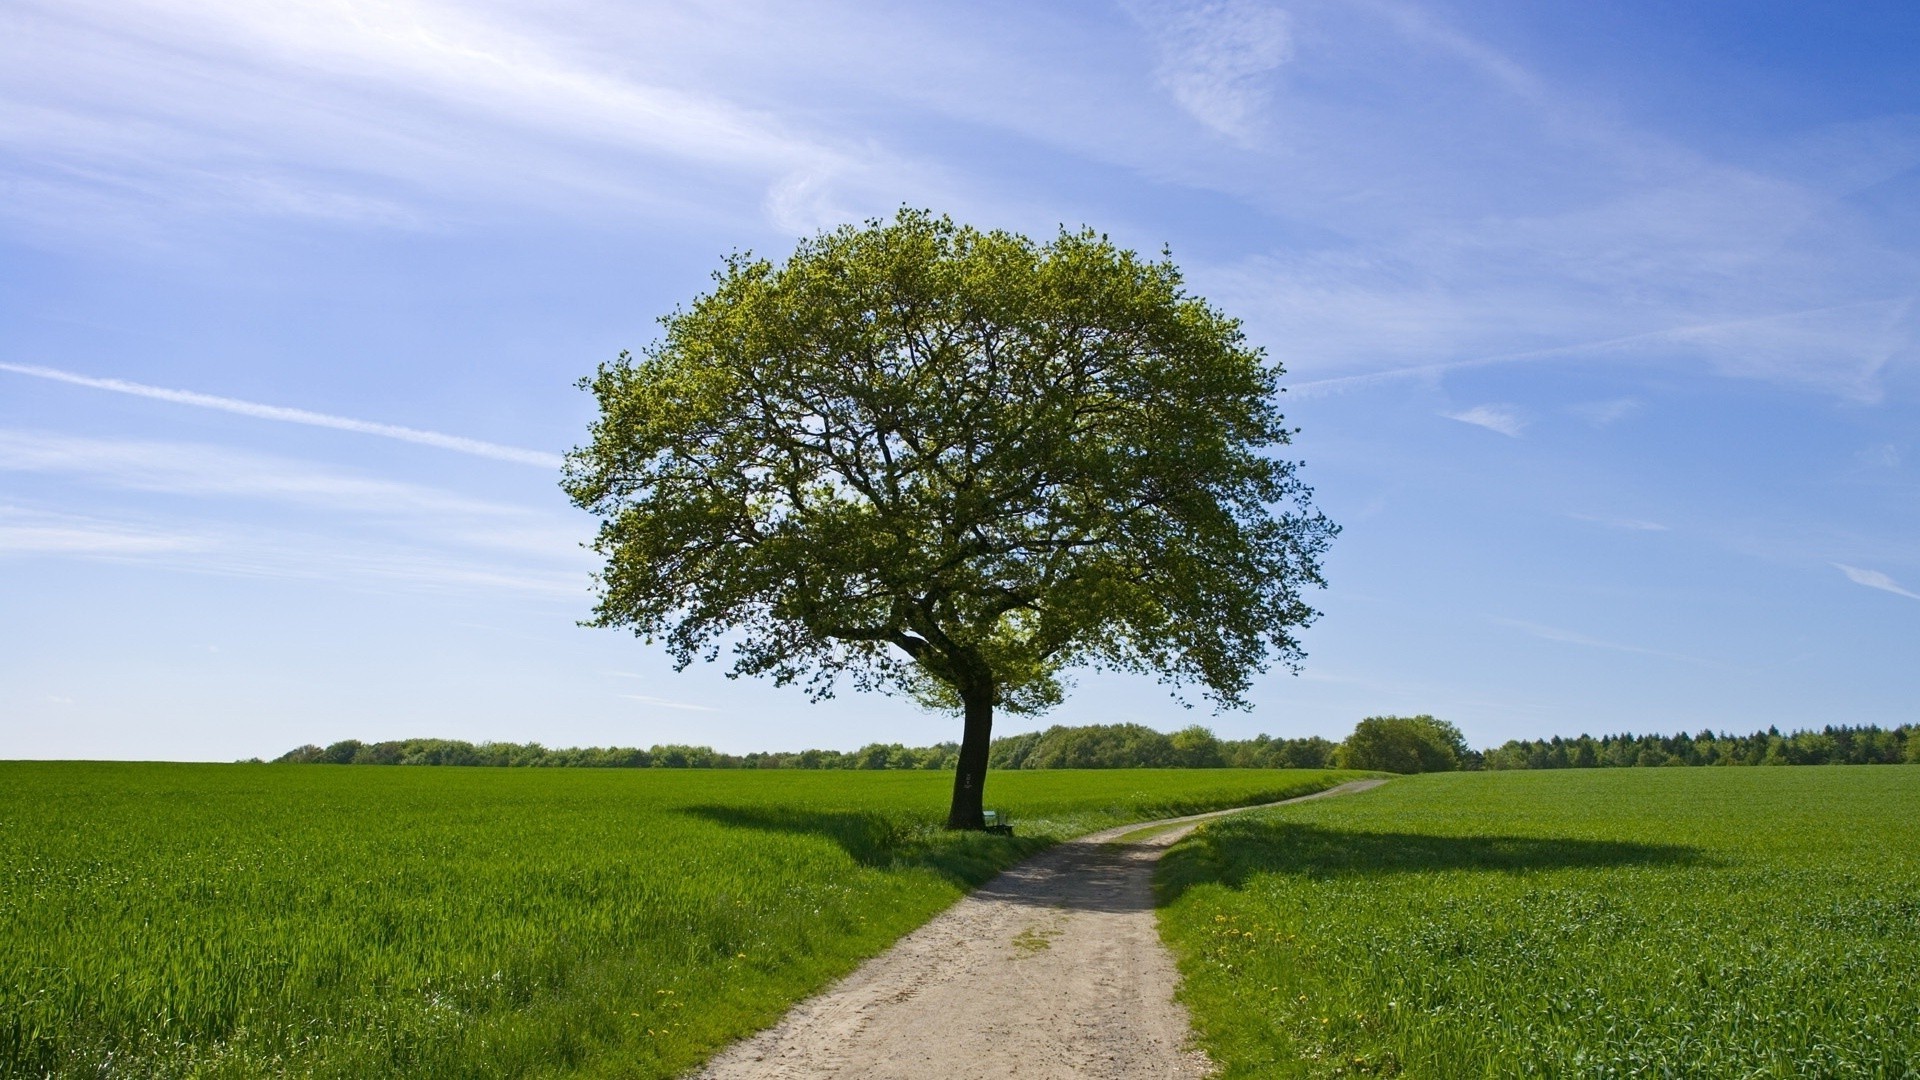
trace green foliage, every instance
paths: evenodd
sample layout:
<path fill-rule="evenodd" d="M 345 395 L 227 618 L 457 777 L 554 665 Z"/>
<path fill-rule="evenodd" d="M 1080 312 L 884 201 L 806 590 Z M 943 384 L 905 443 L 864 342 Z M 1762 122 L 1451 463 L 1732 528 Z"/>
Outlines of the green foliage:
<path fill-rule="evenodd" d="M 537 743 L 518 744 L 498 742 L 475 744 L 460 740 L 434 739 L 393 740 L 369 744 L 349 739 L 323 747 L 313 745 L 301 746 L 273 760 L 277 764 L 376 764 L 508 767 L 675 768 L 762 769 L 793 768 L 820 769 L 951 769 L 958 747 L 951 742 L 913 749 L 900 744 L 870 744 L 855 751 L 814 750 L 736 755 L 723 753 L 706 746 L 656 745 L 648 749 L 609 747 L 549 749 Z"/>
<path fill-rule="evenodd" d="M 711 291 L 663 319 L 664 336 L 637 357 L 625 354 L 583 382 L 600 406 L 589 444 L 570 455 L 564 484 L 572 500 L 604 518 L 595 548 L 606 558 L 595 621 L 661 640 L 682 666 L 728 642 L 735 672 L 802 681 L 823 695 L 841 674 L 865 688 L 903 689 L 944 707 L 970 697 L 1011 710 L 1041 709 L 1059 700 L 1061 669 L 1085 661 L 1199 684 L 1223 703 L 1239 704 L 1253 671 L 1300 654 L 1292 631 L 1313 617 L 1300 590 L 1322 584 L 1317 561 L 1336 528 L 1312 508 L 1292 465 L 1273 453 L 1292 436 L 1275 404 L 1279 370 L 1246 344 L 1239 324 L 1188 293 L 1171 262 L 1148 262 L 1089 231 L 1063 233 L 1044 245 L 1008 232 L 981 232 L 917 210 L 815 236 L 780 264 L 742 254 L 728 258 Z"/>
<path fill-rule="evenodd" d="M 1278 739 L 1262 734 L 1250 740 L 1222 742 L 1229 766 L 1237 768 L 1331 768 L 1338 745 L 1327 739 L 1317 736 Z"/>
<path fill-rule="evenodd" d="M 1833 727 L 1784 735 L 1774 729 L 1749 735 L 1591 736 L 1510 742 L 1483 754 L 1468 750 L 1454 725 L 1426 717 L 1368 718 L 1346 745 L 1361 748 L 1348 767 L 1379 761 L 1428 766 L 1416 769 L 1367 764 L 1382 771 L 1442 771 L 1446 768 L 1529 769 L 1694 765 L 1877 764 L 1920 760 L 1920 727 Z M 728 754 L 703 746 L 546 748 L 536 743 L 470 743 L 458 740 L 414 739 L 369 743 L 348 739 L 323 747 L 306 745 L 274 759 L 276 763 L 405 764 L 546 767 L 810 769 L 952 769 L 959 748 L 954 742 L 920 747 L 875 743 L 854 751 L 816 750 Z M 1043 731 L 1004 736 L 991 742 L 993 768 L 1333 768 L 1339 746 L 1321 737 L 1222 739 L 1198 724 L 1169 735 L 1138 724 L 1052 726 Z M 1384 739 L 1377 734 L 1380 720 L 1393 720 Z M 1404 724 L 1415 725 L 1412 734 L 1394 741 Z M 1372 749 L 1380 741 L 1388 745 L 1386 753 Z M 1450 751 L 1457 766 L 1445 766 Z"/>
<path fill-rule="evenodd" d="M 1423 714 L 1411 717 L 1384 716 L 1364 718 L 1334 754 L 1337 767 L 1403 773 L 1439 772 L 1460 769 L 1470 755 L 1462 733 L 1451 723 Z"/>
<path fill-rule="evenodd" d="M 1071 726 L 1053 726 L 1044 731 L 995 739 L 990 762 L 997 769 L 1212 767 L 1259 768 L 1324 768 L 1330 766 L 1335 744 L 1322 738 L 1276 739 L 1262 734 L 1251 740 L 1221 740 L 1205 727 L 1195 725 L 1170 735 L 1136 724 Z"/>
<path fill-rule="evenodd" d="M 1405 778 L 1360 795 L 1240 816 L 1207 826 L 1172 850 L 1161 866 L 1162 928 L 1187 977 L 1181 993 L 1224 1077 L 1442 1077 L 1573 1076 L 1909 1077 L 1920 1067 L 1920 769 L 1798 769 L 1466 773 Z"/>
<path fill-rule="evenodd" d="M 1068 728 L 1056 725 L 1043 732 L 1028 733 L 995 740 L 990 761 L 994 768 L 1030 769 L 1167 767 L 1173 765 L 1177 753 L 1169 736 L 1140 724 L 1115 724 Z"/>
<path fill-rule="evenodd" d="M 854 751 L 820 750 L 726 754 L 704 746 L 654 746 L 649 749 L 606 747 L 550 749 L 537 744 L 471 743 L 459 740 L 413 739 L 366 744 L 356 740 L 299 747 L 273 760 L 277 764 L 373 764 L 544 767 L 775 769 L 952 769 L 959 747 L 952 742 L 923 747 L 874 743 Z M 1320 769 L 1330 767 L 1336 744 L 1322 738 L 1276 739 L 1263 734 L 1249 740 L 1222 740 L 1199 724 L 1168 735 L 1140 725 L 1096 725 L 1069 727 L 1055 725 L 1045 731 L 1003 737 L 992 741 L 991 763 L 994 768 L 1267 768 Z"/>
<path fill-rule="evenodd" d="M 996 780 L 994 804 L 1018 821 L 1018 837 L 936 831 L 948 775 L 904 770 L 836 774 L 689 770 L 375 769 L 0 762 L 0 1077 L 447 1077 L 674 1076 L 875 953 L 1002 867 L 1064 836 L 1116 823 L 1289 797 L 1340 781 L 1340 774 L 1251 772 L 1013 773 Z"/>
<path fill-rule="evenodd" d="M 1484 753 L 1484 768 L 1500 770 L 1687 765 L 1782 765 L 1889 764 L 1920 760 L 1920 726 L 1904 725 L 1888 730 L 1873 726 L 1828 726 L 1818 731 L 1798 731 L 1784 735 L 1775 728 L 1743 736 L 1702 731 L 1692 735 L 1683 732 L 1674 736 L 1619 734 L 1597 738 L 1584 734 L 1572 739 L 1513 740 Z"/>

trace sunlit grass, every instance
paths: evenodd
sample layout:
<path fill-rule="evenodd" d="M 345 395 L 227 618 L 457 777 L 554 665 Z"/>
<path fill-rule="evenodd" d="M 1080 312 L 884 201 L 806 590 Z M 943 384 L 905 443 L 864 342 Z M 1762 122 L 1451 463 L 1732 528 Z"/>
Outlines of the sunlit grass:
<path fill-rule="evenodd" d="M 1163 932 L 1179 954 L 1196 1023 L 1227 1076 L 1910 1077 L 1920 1070 L 1920 767 L 1869 766 L 1468 774 L 1401 778 L 1373 792 L 1225 819 L 1177 845 L 1160 868 Z"/>
<path fill-rule="evenodd" d="M 685 1069 L 876 952 L 1009 862 L 1067 835 L 1134 820 L 1284 798 L 1339 782 L 1335 773 L 1218 770 L 1004 773 L 989 778 L 989 804 L 1012 813 L 1017 838 L 941 832 L 950 774 L 901 772 L 744 772 L 0 763 L 0 1076 L 659 1077 Z"/>

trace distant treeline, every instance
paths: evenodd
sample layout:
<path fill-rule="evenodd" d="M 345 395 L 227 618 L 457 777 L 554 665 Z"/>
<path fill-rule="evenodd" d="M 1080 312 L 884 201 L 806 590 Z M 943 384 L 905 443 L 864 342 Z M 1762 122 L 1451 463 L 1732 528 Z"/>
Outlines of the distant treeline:
<path fill-rule="evenodd" d="M 1338 744 L 1321 737 L 1278 739 L 1263 734 L 1247 740 L 1222 740 L 1206 727 L 1194 725 L 1168 735 L 1138 724 L 1055 726 L 1041 732 L 1013 735 L 994 740 L 990 752 L 990 768 L 1008 769 L 1168 767 L 1173 768 L 1324 768 L 1330 766 Z"/>
<path fill-rule="evenodd" d="M 667 744 L 644 749 L 615 747 L 547 748 L 538 743 L 489 742 L 476 744 L 460 740 L 420 738 L 369 743 L 348 739 L 323 747 L 307 744 L 273 760 L 277 763 L 498 766 L 502 767 L 677 768 L 734 769 L 915 769 L 938 770 L 952 767 L 959 748 L 955 742 L 913 749 L 900 744 L 871 744 L 855 751 L 821 750 L 727 754 L 706 746 Z"/>
<path fill-rule="evenodd" d="M 1742 736 L 1703 731 L 1693 735 L 1618 735 L 1510 741 L 1481 755 L 1486 769 L 1529 769 L 1721 765 L 1887 764 L 1920 761 L 1920 726 L 1904 724 L 1890 730 L 1874 727 L 1827 726 L 1819 731 L 1798 731 L 1785 735 L 1774 729 Z"/>
<path fill-rule="evenodd" d="M 553 749 L 534 743 L 485 742 L 422 738 L 369 743 L 348 739 L 324 747 L 308 744 L 274 759 L 276 763 L 334 764 L 443 765 L 514 767 L 939 770 L 952 768 L 958 752 L 957 742 L 921 747 L 874 743 L 853 751 L 811 749 L 794 752 L 723 753 L 706 746 L 658 745 L 647 748 L 596 747 Z M 1323 738 L 1220 740 L 1204 727 L 1193 726 L 1169 735 L 1138 724 L 1060 727 L 993 740 L 989 765 L 997 769 L 1171 767 L 1327 767 L 1338 744 Z"/>
<path fill-rule="evenodd" d="M 1708 765 L 1876 764 L 1920 761 L 1920 725 L 1901 725 L 1895 728 L 1832 726 L 1782 735 L 1777 729 L 1741 736 L 1704 731 L 1693 735 L 1617 735 L 1513 741 L 1484 752 L 1469 751 L 1452 724 L 1422 717 L 1369 717 L 1341 744 L 1321 737 L 1222 739 L 1198 725 L 1167 734 L 1137 724 L 1062 726 L 993 740 L 989 766 L 996 769 L 1107 768 L 1358 768 L 1405 772 L 1463 769 L 1525 769 Z M 326 746 L 305 745 L 275 759 L 276 763 L 635 768 L 942 770 L 952 768 L 959 746 L 949 742 L 922 747 L 874 743 L 853 751 L 819 750 L 726 754 L 705 746 L 657 745 L 647 748 L 548 748 L 538 744 L 416 738 L 369 743 L 349 739 Z"/>

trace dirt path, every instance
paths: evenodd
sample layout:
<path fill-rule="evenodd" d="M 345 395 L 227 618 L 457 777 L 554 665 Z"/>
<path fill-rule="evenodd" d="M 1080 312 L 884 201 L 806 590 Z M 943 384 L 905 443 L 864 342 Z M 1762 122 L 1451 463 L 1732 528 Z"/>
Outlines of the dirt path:
<path fill-rule="evenodd" d="M 1151 889 L 1152 866 L 1169 845 L 1205 821 L 1243 808 L 1108 829 L 1062 844 L 999 875 L 833 987 L 794 1008 L 779 1024 L 729 1049 L 696 1075 L 701 1080 L 817 1080 L 821 1078 L 964 1080 L 996 1078 L 1169 1078 L 1206 1076 L 1211 1065 L 1203 1053 L 1189 1047 L 1189 1016 L 1173 998 L 1178 973 L 1157 935 Z M 1310 799 L 1373 788 L 1384 781 L 1361 779 L 1302 798 Z M 1153 825 L 1171 827 L 1137 842 L 1115 844 L 1114 839 Z"/>

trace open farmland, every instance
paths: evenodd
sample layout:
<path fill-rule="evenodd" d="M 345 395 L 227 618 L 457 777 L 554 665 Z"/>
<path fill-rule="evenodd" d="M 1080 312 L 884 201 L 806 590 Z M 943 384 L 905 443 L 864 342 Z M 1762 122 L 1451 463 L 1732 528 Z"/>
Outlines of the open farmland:
<path fill-rule="evenodd" d="M 1466 774 L 1407 777 L 1367 794 L 1236 817 L 1208 826 L 1175 848 L 1161 865 L 1162 932 L 1178 952 L 1201 1041 L 1231 1076 L 1521 1076 L 1912 1077 L 1920 1067 L 1920 768 L 1887 766 Z"/>
<path fill-rule="evenodd" d="M 1021 822 L 1019 838 L 938 832 L 951 784 L 950 773 L 435 769 L 5 762 L 0 782 L 0 1076 L 665 1076 L 702 1059 L 716 1046 L 774 1020 L 786 1006 L 879 950 L 1002 867 L 1058 838 L 1115 823 L 1282 798 L 1332 785 L 1348 773 L 1236 770 L 1000 773 L 990 779 L 989 801 Z"/>

